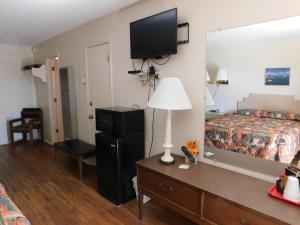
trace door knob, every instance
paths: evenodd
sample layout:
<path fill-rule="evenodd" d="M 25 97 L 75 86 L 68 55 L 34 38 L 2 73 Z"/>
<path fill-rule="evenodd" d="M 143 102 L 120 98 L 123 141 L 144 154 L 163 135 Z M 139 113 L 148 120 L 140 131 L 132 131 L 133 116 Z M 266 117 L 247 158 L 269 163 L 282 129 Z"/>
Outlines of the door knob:
<path fill-rule="evenodd" d="M 95 118 L 94 117 L 91 113 L 88 118 L 91 119 Z"/>

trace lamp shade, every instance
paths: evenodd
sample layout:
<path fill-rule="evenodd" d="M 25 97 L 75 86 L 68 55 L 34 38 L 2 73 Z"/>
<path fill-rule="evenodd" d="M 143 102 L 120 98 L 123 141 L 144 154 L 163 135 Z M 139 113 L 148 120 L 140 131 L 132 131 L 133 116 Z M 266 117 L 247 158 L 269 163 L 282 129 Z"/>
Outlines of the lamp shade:
<path fill-rule="evenodd" d="M 152 108 L 164 109 L 169 110 L 184 110 L 191 109 L 192 105 L 184 88 L 179 78 L 169 77 L 161 80 L 156 90 L 151 97 L 148 103 L 148 106 Z"/>
<path fill-rule="evenodd" d="M 215 105 L 215 102 L 208 89 L 206 87 L 205 99 L 206 107 L 209 107 Z"/>
<path fill-rule="evenodd" d="M 217 73 L 216 80 L 217 81 L 228 81 L 228 78 L 227 73 L 225 69 L 219 69 Z"/>
<path fill-rule="evenodd" d="M 206 73 L 206 82 L 209 83 L 211 81 L 210 76 L 207 70 Z"/>

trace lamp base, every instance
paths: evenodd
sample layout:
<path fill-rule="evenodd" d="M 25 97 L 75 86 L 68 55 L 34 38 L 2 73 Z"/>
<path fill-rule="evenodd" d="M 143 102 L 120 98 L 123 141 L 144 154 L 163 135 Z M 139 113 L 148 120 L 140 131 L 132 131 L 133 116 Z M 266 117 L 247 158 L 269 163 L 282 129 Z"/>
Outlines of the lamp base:
<path fill-rule="evenodd" d="M 160 158 L 160 163 L 167 165 L 171 165 L 175 163 L 175 159 L 172 160 L 174 161 L 164 161 L 161 159 Z"/>
<path fill-rule="evenodd" d="M 161 163 L 169 165 L 169 164 L 173 164 L 175 161 L 170 152 L 170 149 L 165 149 L 164 155 L 161 157 L 160 161 Z"/>

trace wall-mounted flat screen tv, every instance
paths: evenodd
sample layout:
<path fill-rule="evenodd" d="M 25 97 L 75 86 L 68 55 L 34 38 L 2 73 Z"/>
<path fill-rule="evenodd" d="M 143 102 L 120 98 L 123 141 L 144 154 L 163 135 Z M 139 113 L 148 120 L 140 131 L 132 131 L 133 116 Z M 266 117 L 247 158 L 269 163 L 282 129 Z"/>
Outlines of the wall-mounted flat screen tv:
<path fill-rule="evenodd" d="M 159 58 L 173 54 L 177 54 L 177 9 L 175 8 L 143 19 L 130 23 L 130 32 L 131 54 L 131 59 L 138 59 Z"/>

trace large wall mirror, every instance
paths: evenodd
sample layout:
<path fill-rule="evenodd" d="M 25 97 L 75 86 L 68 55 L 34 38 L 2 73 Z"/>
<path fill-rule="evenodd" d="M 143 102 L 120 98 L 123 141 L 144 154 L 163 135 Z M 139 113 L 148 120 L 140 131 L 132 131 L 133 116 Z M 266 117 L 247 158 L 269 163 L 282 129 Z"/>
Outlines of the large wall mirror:
<path fill-rule="evenodd" d="M 243 168 L 271 176 L 278 176 L 281 169 L 292 160 L 299 150 L 300 118 L 300 17 L 295 17 L 208 33 L 207 40 L 207 61 L 206 94 L 205 148 L 204 158 Z"/>

